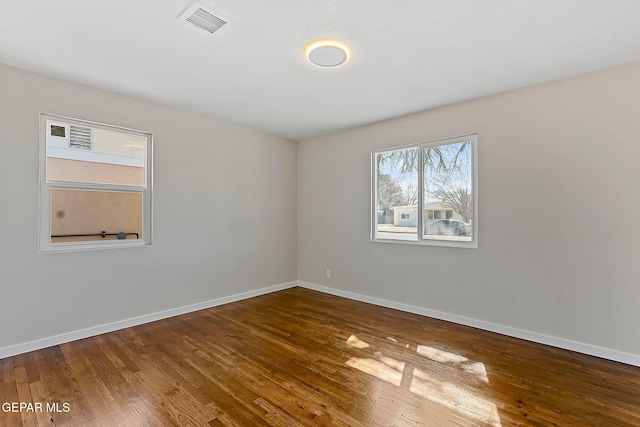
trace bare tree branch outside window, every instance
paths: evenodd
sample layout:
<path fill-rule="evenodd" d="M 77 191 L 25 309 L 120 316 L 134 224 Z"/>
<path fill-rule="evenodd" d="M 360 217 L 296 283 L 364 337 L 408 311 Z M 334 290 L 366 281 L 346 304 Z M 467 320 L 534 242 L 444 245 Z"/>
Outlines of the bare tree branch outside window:
<path fill-rule="evenodd" d="M 438 201 L 449 204 L 456 213 L 461 216 L 465 223 L 471 223 L 473 216 L 472 175 L 472 142 L 459 142 L 461 143 L 450 144 L 434 147 L 424 148 L 424 181 L 425 201 Z"/>

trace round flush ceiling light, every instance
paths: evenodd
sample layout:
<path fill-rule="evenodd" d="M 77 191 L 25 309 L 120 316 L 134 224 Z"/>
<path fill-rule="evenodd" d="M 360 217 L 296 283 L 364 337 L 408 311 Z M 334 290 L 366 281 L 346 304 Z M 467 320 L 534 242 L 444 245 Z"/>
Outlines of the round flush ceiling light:
<path fill-rule="evenodd" d="M 310 62 L 321 67 L 334 67 L 340 65 L 348 60 L 351 55 L 351 51 L 347 45 L 339 41 L 331 39 L 320 39 L 308 43 L 305 48 L 305 55 Z"/>

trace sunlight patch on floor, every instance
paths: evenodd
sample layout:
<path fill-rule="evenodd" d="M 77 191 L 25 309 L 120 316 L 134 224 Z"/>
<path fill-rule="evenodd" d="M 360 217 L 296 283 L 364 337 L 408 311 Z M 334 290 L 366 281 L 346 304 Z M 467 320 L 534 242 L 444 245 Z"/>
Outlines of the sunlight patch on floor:
<path fill-rule="evenodd" d="M 463 415 L 486 424 L 497 427 L 501 426 L 498 410 L 496 405 L 483 399 L 464 389 L 447 382 L 441 381 L 431 376 L 427 373 L 419 369 L 415 369 L 409 390 L 414 393 L 434 402 L 456 411 Z"/>
<path fill-rule="evenodd" d="M 357 348 L 361 349 L 370 347 L 371 346 L 367 343 L 359 339 L 354 335 L 352 335 L 347 339 L 346 343 L 351 346 Z"/>
<path fill-rule="evenodd" d="M 423 370 L 391 357 L 384 356 L 378 351 L 371 350 L 370 357 L 352 357 L 347 361 L 346 365 L 398 387 L 402 387 L 419 396 L 457 412 L 464 417 L 472 419 L 476 422 L 496 427 L 502 427 L 497 406 L 491 402 L 476 395 L 471 391 L 441 379 Z M 442 365 L 449 369 L 453 368 L 466 375 L 470 373 L 473 378 L 488 384 L 489 380 L 485 365 L 480 362 L 474 362 L 463 356 L 430 346 L 424 345 L 413 346 L 407 343 L 406 348 L 414 348 L 417 355 Z M 371 349 L 371 345 L 352 334 L 346 341 L 348 345 L 359 350 Z M 394 338 L 387 337 L 386 339 L 397 342 Z"/>
<path fill-rule="evenodd" d="M 401 386 L 404 364 L 405 363 L 399 362 L 395 366 L 402 365 L 402 369 L 398 370 L 378 360 L 361 358 L 352 358 L 346 362 L 347 366 L 354 368 L 383 380 L 396 386 Z"/>
<path fill-rule="evenodd" d="M 459 365 L 463 370 L 475 376 L 487 384 L 489 382 L 487 373 L 484 364 L 479 362 L 470 362 L 468 358 L 449 352 L 429 346 L 421 345 L 417 345 L 417 353 L 433 361 L 441 363 L 447 363 Z"/>

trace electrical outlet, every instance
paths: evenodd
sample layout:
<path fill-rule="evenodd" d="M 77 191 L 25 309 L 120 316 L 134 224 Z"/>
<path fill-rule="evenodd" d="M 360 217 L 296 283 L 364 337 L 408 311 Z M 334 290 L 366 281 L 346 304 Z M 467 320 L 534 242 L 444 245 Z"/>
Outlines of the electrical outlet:
<path fill-rule="evenodd" d="M 326 271 L 326 277 L 330 279 L 331 277 L 331 271 L 332 270 L 328 269 Z"/>

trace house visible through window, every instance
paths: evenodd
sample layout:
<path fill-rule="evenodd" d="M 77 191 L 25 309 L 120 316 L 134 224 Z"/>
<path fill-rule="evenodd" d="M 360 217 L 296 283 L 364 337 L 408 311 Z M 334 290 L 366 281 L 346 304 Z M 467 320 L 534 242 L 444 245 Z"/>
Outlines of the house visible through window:
<path fill-rule="evenodd" d="M 476 147 L 477 143 L 476 135 L 462 137 L 385 150 L 372 151 L 372 241 L 415 243 L 444 246 L 477 247 Z"/>
<path fill-rule="evenodd" d="M 41 178 L 40 251 L 77 250 L 142 245 L 151 243 L 151 134 L 102 124 L 42 114 L 41 119 Z"/>

